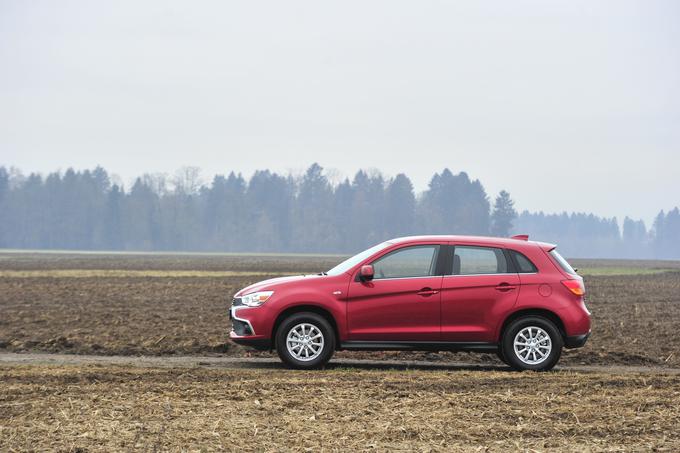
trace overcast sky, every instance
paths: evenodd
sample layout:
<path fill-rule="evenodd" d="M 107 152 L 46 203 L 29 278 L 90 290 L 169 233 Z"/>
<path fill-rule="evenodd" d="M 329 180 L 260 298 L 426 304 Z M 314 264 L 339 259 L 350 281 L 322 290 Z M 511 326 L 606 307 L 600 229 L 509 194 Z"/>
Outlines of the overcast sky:
<path fill-rule="evenodd" d="M 206 178 L 235 169 L 248 176 L 256 169 L 300 172 L 314 161 L 349 177 L 360 168 L 376 168 L 391 176 L 404 171 L 421 191 L 433 173 L 447 167 L 480 179 L 492 197 L 502 188 L 510 191 L 519 209 L 593 212 L 601 215 L 642 217 L 649 223 L 657 212 L 680 204 L 680 1 L 427 1 L 231 1 L 227 2 L 171 1 L 0 1 L 0 164 L 38 172 L 102 166 L 127 181 L 144 172 L 173 172 L 183 164 L 201 167 Z"/>

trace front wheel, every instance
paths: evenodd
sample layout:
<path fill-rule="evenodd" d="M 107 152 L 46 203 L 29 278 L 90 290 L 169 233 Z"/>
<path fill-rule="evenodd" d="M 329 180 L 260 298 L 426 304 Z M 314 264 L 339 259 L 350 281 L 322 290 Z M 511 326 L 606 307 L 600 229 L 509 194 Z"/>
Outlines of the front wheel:
<path fill-rule="evenodd" d="M 504 354 L 501 347 L 499 349 L 496 354 L 499 360 L 506 365 L 509 365 L 509 363 Z"/>
<path fill-rule="evenodd" d="M 294 314 L 284 320 L 279 327 L 276 334 L 276 350 L 282 361 L 291 368 L 304 369 L 318 368 L 324 365 L 329 361 L 335 350 L 335 335 L 332 327 L 325 318 L 315 313 L 305 312 Z"/>
<path fill-rule="evenodd" d="M 548 319 L 537 316 L 527 316 L 514 321 L 506 328 L 502 341 L 502 354 L 512 368 L 519 370 L 547 371 L 553 368 L 560 358 L 563 345 L 563 339 L 557 327 Z"/>

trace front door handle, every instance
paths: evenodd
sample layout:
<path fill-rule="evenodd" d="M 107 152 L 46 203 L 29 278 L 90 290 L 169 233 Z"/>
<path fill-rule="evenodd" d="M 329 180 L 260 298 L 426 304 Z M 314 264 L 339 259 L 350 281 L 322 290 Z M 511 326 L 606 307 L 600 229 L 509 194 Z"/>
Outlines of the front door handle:
<path fill-rule="evenodd" d="M 516 289 L 516 285 L 512 285 L 506 282 L 502 282 L 504 283 L 501 283 L 497 286 L 494 288 L 498 291 L 505 292 L 510 291 Z"/>
<path fill-rule="evenodd" d="M 433 288 L 425 287 L 418 291 L 417 294 L 423 297 L 428 297 L 436 294 L 440 291 L 436 290 L 431 289 Z"/>

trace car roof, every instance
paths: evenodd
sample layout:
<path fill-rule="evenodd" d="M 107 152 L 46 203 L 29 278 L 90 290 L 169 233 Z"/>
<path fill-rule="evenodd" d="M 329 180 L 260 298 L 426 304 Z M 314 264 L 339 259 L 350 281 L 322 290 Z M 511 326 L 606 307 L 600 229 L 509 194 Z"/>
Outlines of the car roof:
<path fill-rule="evenodd" d="M 526 240 L 522 238 L 506 238 L 483 236 L 451 235 L 425 235 L 421 236 L 409 236 L 396 238 L 386 241 L 394 244 L 428 242 L 453 242 L 463 244 L 483 244 L 491 246 L 517 248 L 521 248 L 529 244 L 537 245 L 543 249 L 549 251 L 557 247 L 555 244 Z"/>

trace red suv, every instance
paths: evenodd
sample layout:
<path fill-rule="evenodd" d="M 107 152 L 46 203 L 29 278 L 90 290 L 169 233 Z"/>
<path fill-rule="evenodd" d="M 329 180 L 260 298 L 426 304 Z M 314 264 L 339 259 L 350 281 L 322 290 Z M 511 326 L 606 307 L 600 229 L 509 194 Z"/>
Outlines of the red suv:
<path fill-rule="evenodd" d="M 395 239 L 379 244 L 348 259 L 324 273 L 271 279 L 248 286 L 235 295 L 230 312 L 233 328 L 229 338 L 236 343 L 267 350 L 275 348 L 283 362 L 294 368 L 317 368 L 328 362 L 335 350 L 406 350 L 495 352 L 503 362 L 518 370 L 549 370 L 558 362 L 563 347 L 576 348 L 584 345 L 590 333 L 590 314 L 585 305 L 583 280 L 551 244 L 529 241 L 527 236 L 502 238 L 456 236 L 421 236 Z"/>

